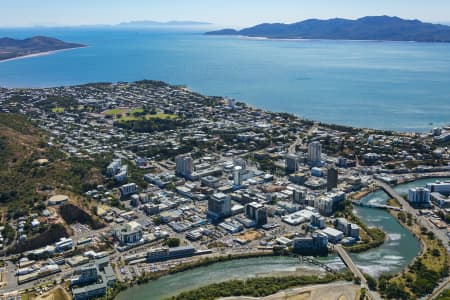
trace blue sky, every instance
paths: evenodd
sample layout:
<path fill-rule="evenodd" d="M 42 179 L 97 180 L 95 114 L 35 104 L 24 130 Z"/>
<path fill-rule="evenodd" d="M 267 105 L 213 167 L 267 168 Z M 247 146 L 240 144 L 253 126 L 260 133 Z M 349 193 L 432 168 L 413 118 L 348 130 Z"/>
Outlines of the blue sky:
<path fill-rule="evenodd" d="M 43 25 L 115 24 L 120 22 L 134 20 L 154 20 L 158 21 L 177 20 L 185 20 L 206 21 L 222 26 L 242 27 L 264 22 L 293 22 L 309 18 L 331 18 L 335 17 L 354 18 L 369 15 L 394 15 L 405 18 L 415 18 L 427 21 L 450 23 L 450 1 L 446 0 L 324 0 L 161 0 L 157 1 L 153 0 L 2 0 L 0 7 L 0 27 L 9 27 Z"/>

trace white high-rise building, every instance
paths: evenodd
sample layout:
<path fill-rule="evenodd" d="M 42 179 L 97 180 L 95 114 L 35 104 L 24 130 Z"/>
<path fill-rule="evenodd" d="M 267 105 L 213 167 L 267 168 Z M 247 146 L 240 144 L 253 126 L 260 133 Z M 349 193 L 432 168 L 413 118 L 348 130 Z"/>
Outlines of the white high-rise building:
<path fill-rule="evenodd" d="M 430 190 L 426 188 L 418 187 L 414 188 L 409 189 L 408 196 L 408 200 L 410 203 L 417 204 L 425 204 L 430 202 Z"/>
<path fill-rule="evenodd" d="M 242 167 L 240 166 L 235 166 L 233 170 L 233 182 L 235 186 L 241 186 L 242 184 Z"/>
<path fill-rule="evenodd" d="M 322 146 L 319 141 L 317 141 L 310 143 L 308 146 L 308 161 L 311 163 L 316 164 L 321 162 Z"/>
<path fill-rule="evenodd" d="M 193 160 L 190 154 L 182 154 L 184 155 L 179 155 L 175 158 L 176 168 L 176 174 L 185 177 L 190 175 L 193 171 Z"/>

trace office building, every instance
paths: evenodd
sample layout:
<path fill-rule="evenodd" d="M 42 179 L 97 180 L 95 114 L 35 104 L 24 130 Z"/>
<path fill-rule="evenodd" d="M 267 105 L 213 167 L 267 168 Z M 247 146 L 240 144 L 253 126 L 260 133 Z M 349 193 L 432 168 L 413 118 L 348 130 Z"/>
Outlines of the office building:
<path fill-rule="evenodd" d="M 430 193 L 430 198 L 432 202 L 436 203 L 439 207 L 444 208 L 449 208 L 450 206 L 450 200 L 448 196 L 445 196 L 439 193 L 433 192 L 434 193 Z"/>
<path fill-rule="evenodd" d="M 315 213 L 311 215 L 311 226 L 315 228 L 321 229 L 325 228 L 325 224 L 326 222 L 325 217 L 321 216 L 319 213 Z"/>
<path fill-rule="evenodd" d="M 134 183 L 130 183 L 128 184 L 122 185 L 119 189 L 121 193 L 121 196 L 124 197 L 131 195 L 137 192 L 137 185 Z"/>
<path fill-rule="evenodd" d="M 59 240 L 61 241 L 56 242 L 55 245 L 55 249 L 57 252 L 61 252 L 71 250 L 73 247 L 73 240 L 69 238 L 64 238 L 64 237 Z"/>
<path fill-rule="evenodd" d="M 297 185 L 303 185 L 305 183 L 306 179 L 306 175 L 302 172 L 299 172 L 289 175 L 289 181 Z"/>
<path fill-rule="evenodd" d="M 375 163 L 380 159 L 380 155 L 376 153 L 367 153 L 363 155 L 363 160 L 365 164 L 370 165 Z"/>
<path fill-rule="evenodd" d="M 190 154 L 182 154 L 184 155 L 179 155 L 175 158 L 176 168 L 176 175 L 184 177 L 188 177 L 193 171 L 193 160 Z"/>
<path fill-rule="evenodd" d="M 426 187 L 430 192 L 431 193 L 439 193 L 446 196 L 450 196 L 450 182 L 448 181 L 440 182 L 442 181 L 438 181 L 436 182 L 427 184 Z"/>
<path fill-rule="evenodd" d="M 329 193 L 325 194 L 324 196 L 320 197 L 315 200 L 315 204 L 314 206 L 319 209 L 320 213 L 326 216 L 332 215 L 335 211 L 342 210 L 345 206 L 345 201 L 346 197 L 344 192 L 338 191 L 339 192 Z"/>
<path fill-rule="evenodd" d="M 138 223 L 134 221 L 133 221 L 126 224 L 120 225 L 115 228 L 114 233 L 115 238 L 119 241 L 121 245 L 132 244 L 133 244 L 140 241 L 143 235 L 142 228 L 142 226 Z"/>
<path fill-rule="evenodd" d="M 184 246 L 182 247 L 178 247 L 170 248 L 166 247 L 153 249 L 147 252 L 146 259 L 147 263 L 151 263 L 181 258 L 188 257 L 196 255 L 197 251 L 194 247 L 190 246 Z"/>
<path fill-rule="evenodd" d="M 358 225 L 349 222 L 344 218 L 337 218 L 335 223 L 336 229 L 344 233 L 345 236 L 351 237 L 357 240 L 359 239 L 359 233 L 360 229 Z"/>
<path fill-rule="evenodd" d="M 330 227 L 327 227 L 321 231 L 328 236 L 328 241 L 335 244 L 339 242 L 344 236 L 343 232 L 340 231 Z"/>
<path fill-rule="evenodd" d="M 327 191 L 330 191 L 337 187 L 338 179 L 338 171 L 336 168 L 332 167 L 328 169 L 327 176 Z"/>
<path fill-rule="evenodd" d="M 99 271 L 97 265 L 93 264 L 89 264 L 82 267 L 77 268 L 74 272 L 74 275 L 71 279 L 71 286 L 78 285 L 88 284 L 89 283 L 96 282 L 98 278 L 98 273 Z"/>
<path fill-rule="evenodd" d="M 307 237 L 297 238 L 293 240 L 293 252 L 303 255 L 326 255 L 328 252 L 328 236 L 324 233 L 318 230 L 318 231 L 313 232 L 311 236 Z"/>
<path fill-rule="evenodd" d="M 106 174 L 111 177 L 119 173 L 120 169 L 122 165 L 121 159 L 119 157 L 118 159 L 114 159 L 107 167 Z"/>
<path fill-rule="evenodd" d="M 246 216 L 250 219 L 255 221 L 257 226 L 261 226 L 265 224 L 267 224 L 267 209 L 264 205 L 257 202 L 252 202 L 248 204 L 245 206 Z"/>
<path fill-rule="evenodd" d="M 292 193 L 293 198 L 293 202 L 295 203 L 304 205 L 306 200 L 307 192 L 307 188 L 297 187 L 293 190 L 293 195 Z"/>
<path fill-rule="evenodd" d="M 212 195 L 208 201 L 208 215 L 211 219 L 216 220 L 222 219 L 230 216 L 231 214 L 231 200 L 230 196 L 227 195 L 222 193 L 216 193 Z"/>
<path fill-rule="evenodd" d="M 336 160 L 336 165 L 339 167 L 343 168 L 347 167 L 347 159 L 344 157 L 338 157 Z"/>
<path fill-rule="evenodd" d="M 73 299 L 76 300 L 87 300 L 100 297 L 105 295 L 108 287 L 112 287 L 116 280 L 114 272 L 109 263 L 109 259 L 107 258 L 96 260 L 94 264 L 89 264 L 74 270 L 73 276 L 70 281 L 71 283 Z"/>

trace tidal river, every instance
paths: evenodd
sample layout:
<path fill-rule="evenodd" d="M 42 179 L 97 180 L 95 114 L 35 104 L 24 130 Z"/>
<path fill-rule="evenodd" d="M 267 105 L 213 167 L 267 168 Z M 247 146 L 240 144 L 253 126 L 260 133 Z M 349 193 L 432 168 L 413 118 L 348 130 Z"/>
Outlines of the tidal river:
<path fill-rule="evenodd" d="M 208 284 L 235 279 L 252 277 L 278 271 L 294 271 L 298 268 L 316 270 L 317 266 L 307 265 L 291 258 L 279 257 L 263 257 L 223 262 L 163 277 L 155 281 L 131 288 L 118 295 L 117 300 L 156 300 L 175 295 L 183 291 L 194 289 Z M 388 239 L 382 246 L 365 252 L 351 255 L 356 264 L 365 272 L 374 276 L 378 276 L 384 272 L 399 272 L 420 252 L 420 245 L 414 236 L 402 227 L 388 212 L 379 209 L 355 207 L 356 214 L 368 225 L 380 227 L 387 233 Z M 389 198 L 383 191 L 378 191 L 365 196 L 361 201 L 375 203 L 385 203 Z M 432 182 L 437 179 L 427 179 L 397 186 L 396 191 L 403 195 L 412 186 L 423 186 L 428 182 Z M 336 268 L 342 268 L 345 266 L 335 254 L 320 260 Z"/>

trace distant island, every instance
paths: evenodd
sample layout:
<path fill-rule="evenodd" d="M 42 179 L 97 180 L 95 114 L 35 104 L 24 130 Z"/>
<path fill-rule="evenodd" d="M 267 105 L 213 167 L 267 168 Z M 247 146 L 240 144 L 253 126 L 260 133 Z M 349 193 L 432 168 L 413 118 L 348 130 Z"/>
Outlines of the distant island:
<path fill-rule="evenodd" d="M 68 49 L 76 48 L 85 47 L 86 45 L 74 43 L 67 43 L 58 39 L 42 36 L 35 36 L 35 37 L 19 40 L 11 38 L 6 37 L 4 38 L 0 38 L 0 61 L 10 59 L 27 56 L 41 54 L 54 51 Z"/>
<path fill-rule="evenodd" d="M 119 23 L 117 26 L 122 27 L 167 27 L 196 26 L 203 26 L 210 25 L 212 24 L 207 22 L 189 21 L 174 21 L 162 22 L 147 20 L 140 20 L 138 21 L 132 21 Z"/>
<path fill-rule="evenodd" d="M 273 24 L 266 23 L 247 28 L 241 30 L 225 29 L 217 31 L 207 32 L 206 35 L 235 35 L 251 37 L 261 37 L 277 39 L 319 39 L 342 40 L 373 40 L 396 41 L 437 42 L 450 42 L 450 26 L 422 22 L 418 20 L 407 20 L 396 17 L 382 16 L 369 16 L 354 20 L 337 18 L 328 20 L 310 19 L 292 24 L 272 23 Z"/>

